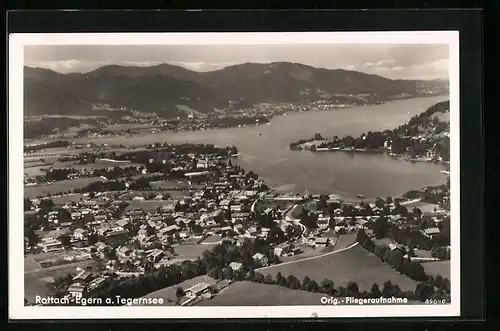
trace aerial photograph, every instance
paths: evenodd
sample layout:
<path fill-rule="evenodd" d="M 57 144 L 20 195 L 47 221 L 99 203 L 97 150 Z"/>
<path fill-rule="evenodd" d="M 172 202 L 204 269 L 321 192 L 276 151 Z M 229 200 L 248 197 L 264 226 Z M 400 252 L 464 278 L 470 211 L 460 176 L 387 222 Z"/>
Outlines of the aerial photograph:
<path fill-rule="evenodd" d="M 451 304 L 450 233 L 450 129 L 449 44 L 369 43 L 320 44 L 106 45 L 24 45 L 23 73 L 24 273 L 24 306 L 297 306 L 335 304 L 440 304 Z"/>

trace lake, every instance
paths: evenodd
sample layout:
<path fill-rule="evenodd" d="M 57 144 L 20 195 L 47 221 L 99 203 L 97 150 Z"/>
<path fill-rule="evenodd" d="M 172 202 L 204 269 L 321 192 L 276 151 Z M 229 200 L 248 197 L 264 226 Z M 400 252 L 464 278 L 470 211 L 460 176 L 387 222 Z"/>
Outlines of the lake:
<path fill-rule="evenodd" d="M 235 145 L 242 154 L 235 162 L 247 170 L 252 170 L 268 182 L 271 187 L 283 186 L 294 191 L 305 191 L 315 194 L 324 193 L 336 193 L 347 199 L 355 199 L 356 195 L 362 194 L 369 198 L 380 196 L 396 196 L 412 189 L 418 189 L 425 186 L 442 184 L 445 180 L 445 175 L 439 172 L 444 166 L 431 163 L 419 162 L 415 163 L 396 159 L 384 154 L 336 152 L 314 153 L 303 151 L 292 151 L 288 149 L 289 143 L 300 139 L 312 137 L 316 133 L 320 133 L 325 137 L 352 135 L 357 136 L 364 132 L 395 128 L 437 102 L 448 100 L 446 96 L 398 100 L 379 105 L 327 110 L 329 111 L 291 113 L 273 118 L 270 124 L 241 128 L 218 129 L 190 132 L 168 132 L 135 136 L 131 139 L 122 137 L 79 139 L 74 141 L 116 144 L 143 144 L 157 142 L 182 143 L 209 143 L 222 146 Z"/>

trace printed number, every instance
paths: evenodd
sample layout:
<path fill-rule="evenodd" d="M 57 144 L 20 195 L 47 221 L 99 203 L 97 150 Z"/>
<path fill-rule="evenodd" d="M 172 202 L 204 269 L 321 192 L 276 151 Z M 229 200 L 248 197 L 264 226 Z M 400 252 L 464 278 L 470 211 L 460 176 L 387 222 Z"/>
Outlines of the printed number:
<path fill-rule="evenodd" d="M 425 304 L 445 304 L 446 302 L 446 300 L 444 299 L 426 299 L 425 302 Z"/>

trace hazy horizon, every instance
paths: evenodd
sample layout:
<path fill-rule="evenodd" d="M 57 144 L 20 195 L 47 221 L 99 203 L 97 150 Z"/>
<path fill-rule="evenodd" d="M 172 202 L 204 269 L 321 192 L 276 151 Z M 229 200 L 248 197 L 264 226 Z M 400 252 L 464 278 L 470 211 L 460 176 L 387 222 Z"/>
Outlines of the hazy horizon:
<path fill-rule="evenodd" d="M 156 67 L 164 65 L 168 65 L 177 67 L 185 69 L 190 71 L 202 73 L 205 72 L 213 72 L 227 68 L 247 64 L 266 64 L 270 65 L 276 63 L 284 63 L 299 64 L 309 66 L 307 64 L 292 62 L 284 61 L 279 62 L 267 62 L 269 63 L 261 62 L 262 63 L 254 62 L 246 62 L 238 64 L 228 65 L 224 67 L 216 69 L 208 70 L 198 70 L 190 68 L 185 67 L 180 65 L 167 63 L 152 64 L 142 65 L 138 64 L 134 65 L 110 64 L 106 64 L 86 71 L 80 71 L 62 72 L 54 69 L 34 66 L 25 65 L 25 67 L 35 69 L 39 69 L 50 70 L 60 74 L 83 74 L 90 73 L 97 70 L 101 68 L 113 66 L 126 67 L 138 67 L 147 68 Z M 375 75 L 386 78 L 396 80 L 427 80 L 446 81 L 450 79 L 448 77 L 422 78 L 390 78 L 380 74 L 376 74 L 364 72 L 360 70 L 352 70 L 341 68 L 322 68 L 310 66 L 317 69 L 336 70 L 342 70 L 358 72 L 371 75 Z"/>
<path fill-rule="evenodd" d="M 86 73 L 107 65 L 149 67 L 166 64 L 182 67 L 189 70 L 200 72 L 216 71 L 227 67 L 249 63 L 269 64 L 279 62 L 299 63 L 317 68 L 347 70 L 382 76 L 391 79 L 403 79 L 420 80 L 449 79 L 449 54 L 448 45 L 440 44 L 291 44 L 287 45 L 129 45 L 73 45 L 25 46 L 24 55 L 24 66 L 48 69 L 64 74 L 71 73 Z"/>

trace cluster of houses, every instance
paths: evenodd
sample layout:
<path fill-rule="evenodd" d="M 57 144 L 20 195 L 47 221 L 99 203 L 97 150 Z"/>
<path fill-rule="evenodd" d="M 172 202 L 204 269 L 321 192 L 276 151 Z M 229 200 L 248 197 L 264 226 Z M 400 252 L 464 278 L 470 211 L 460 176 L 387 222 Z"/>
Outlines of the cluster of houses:
<path fill-rule="evenodd" d="M 355 214 L 363 216 L 346 217 L 343 209 L 337 208 L 330 214 L 318 207 L 319 196 L 312 196 L 280 194 L 260 190 L 263 182 L 237 171 L 229 164 L 215 179 L 211 170 L 217 163 L 209 158 L 197 158 L 194 172 L 184 174 L 189 181 L 208 182 L 203 188 L 191 189 L 189 195 L 163 201 L 156 210 L 147 212 L 141 208 L 123 209 L 123 202 L 131 199 L 111 193 L 86 194 L 80 201 L 68 203 L 54 208 L 42 216 L 46 219 L 44 231 L 53 230 L 50 235 L 44 235 L 38 246 L 43 252 L 65 254 L 69 247 L 84 252 L 81 256 L 104 258 L 109 261 L 105 265 L 106 269 L 120 276 L 140 275 L 150 266 L 158 267 L 162 265 L 176 263 L 193 257 L 176 256 L 176 245 L 201 244 L 207 237 L 230 238 L 240 245 L 247 239 L 268 239 L 272 230 L 256 222 L 255 214 L 262 212 L 270 217 L 285 235 L 289 226 L 300 222 L 290 206 L 301 206 L 298 211 L 306 210 L 317 222 L 317 230 L 311 231 L 303 243 L 311 247 L 326 247 L 332 244 L 331 237 L 319 235 L 331 228 L 336 234 L 361 229 L 369 230 L 372 224 L 384 211 L 371 203 L 369 217 L 364 206 L 354 206 Z M 97 276 L 87 271 L 82 271 L 75 278 L 69 290 L 71 297 L 85 296 L 88 292 L 97 288 L 106 281 L 105 273 Z M 302 249 L 289 242 L 272 245 L 274 254 L 278 257 L 300 254 Z M 424 235 L 430 237 L 440 234 L 438 224 L 443 216 L 435 212 L 428 228 L 421 230 Z M 185 296 L 200 297 L 210 286 L 201 285 L 187 290 Z M 263 253 L 255 253 L 252 258 L 261 266 L 266 266 L 270 263 Z M 409 226 L 403 217 L 395 215 L 390 217 L 389 222 L 403 226 Z M 33 210 L 26 212 L 25 217 L 31 217 L 39 211 L 40 200 L 32 200 Z M 236 272 L 243 267 L 241 263 L 233 262 L 228 266 Z M 339 201 L 334 195 L 328 197 L 327 204 Z M 257 202 L 264 204 L 267 208 L 256 207 Z M 150 162 L 164 162 L 160 158 Z M 391 212 L 396 209 L 392 204 Z"/>
<path fill-rule="evenodd" d="M 232 236 L 239 246 L 247 238 L 256 238 L 267 239 L 271 229 L 260 226 L 253 221 L 254 206 L 257 199 L 261 199 L 265 193 L 248 185 L 249 179 L 243 174 L 231 174 L 227 177 L 234 181 L 230 185 L 225 178 L 220 177 L 220 181 L 191 192 L 189 196 L 166 200 L 155 211 L 146 212 L 142 209 L 121 210 L 122 199 L 113 193 L 84 194 L 81 200 L 56 206 L 44 216 L 48 225 L 43 227 L 40 232 L 44 237 L 38 246 L 43 252 L 56 253 L 60 251 L 63 256 L 68 248 L 86 252 L 90 256 L 105 256 L 110 249 L 116 249 L 116 263 L 111 263 L 106 266 L 117 272 L 127 261 L 127 270 L 143 271 L 145 260 L 156 264 L 169 264 L 182 258 L 175 259 L 172 248 L 179 244 L 195 244 L 210 236 L 224 237 Z M 32 210 L 25 213 L 25 217 L 38 217 L 40 200 L 34 199 Z M 262 265 L 268 264 L 264 257 L 257 254 L 255 258 Z M 62 236 L 70 237 L 63 244 Z M 282 196 L 274 195 L 277 200 L 283 200 Z M 234 188 L 243 185 L 243 190 Z M 277 209 L 272 207 L 268 212 Z M 136 267 L 130 269 L 131 264 Z"/>
<path fill-rule="evenodd" d="M 105 284 L 109 277 L 105 275 L 101 275 L 97 276 L 90 271 L 86 270 L 81 270 L 72 280 L 72 284 L 68 288 L 68 292 L 67 296 L 73 299 L 80 299 L 87 296 Z"/>
<path fill-rule="evenodd" d="M 390 250 L 394 251 L 398 250 L 402 252 L 403 258 L 409 261 L 420 262 L 427 262 L 438 261 L 444 259 L 449 259 L 451 254 L 451 246 L 446 246 L 442 247 L 443 253 L 440 257 L 433 256 L 432 252 L 427 250 L 410 249 L 407 245 L 400 244 L 393 242 L 388 245 Z"/>

